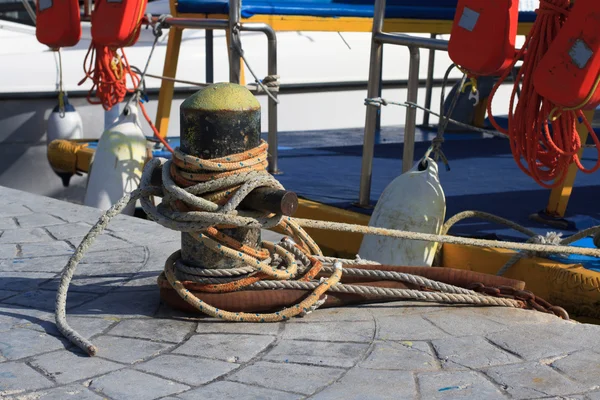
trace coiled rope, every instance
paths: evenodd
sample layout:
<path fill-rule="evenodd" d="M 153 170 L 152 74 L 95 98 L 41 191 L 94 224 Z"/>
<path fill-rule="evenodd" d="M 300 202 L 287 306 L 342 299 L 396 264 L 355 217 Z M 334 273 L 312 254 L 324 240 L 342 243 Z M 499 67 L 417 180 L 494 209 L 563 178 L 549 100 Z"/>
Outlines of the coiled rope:
<path fill-rule="evenodd" d="M 512 64 L 508 67 L 494 86 L 490 94 L 487 109 L 490 120 L 495 129 L 509 136 L 513 156 L 520 169 L 544 188 L 554 188 L 562 185 L 570 165 L 574 162 L 578 169 L 585 173 L 591 173 L 600 169 L 600 141 L 581 109 L 565 109 L 557 116 L 555 112 L 559 107 L 537 93 L 533 84 L 533 73 L 567 18 L 571 0 L 541 0 L 539 7 L 536 11 L 537 17 L 523 47 L 517 53 Z M 492 100 L 499 86 L 503 84 L 515 65 L 522 58 L 523 64 L 516 76 L 510 100 L 508 123 L 508 129 L 501 128 L 494 119 L 492 111 Z M 577 122 L 579 118 L 584 123 L 598 151 L 598 158 L 594 166 L 588 169 L 583 166 L 578 154 L 584 145 L 577 132 Z M 521 95 L 515 99 L 521 83 Z M 549 120 L 552 127 L 552 135 L 549 128 Z"/>
<path fill-rule="evenodd" d="M 84 238 L 64 268 L 56 299 L 56 320 L 58 328 L 68 339 L 93 356 L 96 351 L 95 346 L 69 326 L 66 320 L 66 300 L 68 288 L 76 267 L 85 252 L 110 221 L 128 205 L 138 199 L 150 219 L 165 227 L 187 233 L 210 250 L 230 259 L 242 262 L 245 266 L 240 268 L 216 270 L 208 266 L 202 268 L 186 265 L 181 259 L 181 251 L 174 252 L 165 263 L 164 277 L 183 300 L 207 315 L 231 321 L 255 321 L 264 322 L 281 321 L 307 313 L 319 306 L 320 297 L 329 291 L 345 293 L 358 293 L 395 299 L 414 299 L 427 301 L 525 308 L 523 301 L 494 297 L 419 277 L 385 271 L 364 272 L 350 266 L 359 263 L 370 264 L 359 259 L 342 261 L 350 268 L 343 269 L 340 260 L 323 257 L 321 250 L 301 226 L 447 243 L 457 243 L 488 247 L 500 247 L 542 251 L 584 253 L 600 256 L 600 250 L 546 246 L 538 244 L 500 242 L 427 234 L 287 217 L 281 215 L 238 209 L 239 205 L 252 190 L 259 187 L 283 189 L 282 185 L 266 171 L 267 144 L 263 141 L 257 148 L 238 154 L 206 161 L 186 154 L 177 148 L 171 161 L 155 157 L 147 163 L 143 172 L 139 189 L 127 194 L 104 214 Z M 297 288 L 313 291 L 302 302 L 277 312 L 268 314 L 233 312 L 219 309 L 199 299 L 186 288 L 185 281 L 197 282 L 193 288 L 208 293 L 226 293 L 241 289 L 262 290 L 277 288 Z M 292 238 L 279 244 L 263 241 L 259 250 L 246 247 L 219 230 L 234 227 L 261 229 L 279 227 Z M 378 276 L 383 279 L 413 283 L 439 292 L 339 284 L 343 273 L 358 276 Z M 155 176 L 162 176 L 160 186 L 152 183 Z M 162 197 L 162 201 L 155 207 L 152 196 Z"/>

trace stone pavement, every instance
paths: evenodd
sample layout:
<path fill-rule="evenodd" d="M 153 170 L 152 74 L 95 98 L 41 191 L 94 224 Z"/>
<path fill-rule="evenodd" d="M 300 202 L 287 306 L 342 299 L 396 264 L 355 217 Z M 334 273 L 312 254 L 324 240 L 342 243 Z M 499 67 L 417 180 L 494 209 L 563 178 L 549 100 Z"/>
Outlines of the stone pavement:
<path fill-rule="evenodd" d="M 101 213 L 97 210 L 0 187 L 0 398 L 5 399 L 246 399 L 507 399 L 600 399 L 600 326 L 564 322 L 553 316 L 525 310 L 447 306 L 428 303 L 400 302 L 339 309 L 321 309 L 303 318 L 275 324 L 240 324 L 220 322 L 207 318 L 194 319 L 161 304 L 155 280 L 167 256 L 180 247 L 179 234 L 147 221 L 121 216 L 112 222 L 108 230 L 91 248 L 78 269 L 68 296 L 68 318 L 72 326 L 100 348 L 97 357 L 87 357 L 62 338 L 52 318 L 58 276 L 78 243 Z"/>

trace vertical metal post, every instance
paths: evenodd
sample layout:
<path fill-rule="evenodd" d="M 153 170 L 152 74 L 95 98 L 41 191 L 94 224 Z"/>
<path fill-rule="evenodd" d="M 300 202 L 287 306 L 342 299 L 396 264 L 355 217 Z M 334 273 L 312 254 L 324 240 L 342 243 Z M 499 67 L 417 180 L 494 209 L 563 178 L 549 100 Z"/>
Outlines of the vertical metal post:
<path fill-rule="evenodd" d="M 433 79 L 434 75 L 435 59 L 435 50 L 430 48 L 429 52 L 428 63 L 428 67 L 426 81 L 425 107 L 426 108 L 431 110 L 432 97 Z M 423 126 L 429 126 L 430 115 L 428 111 L 424 111 L 423 120 Z M 432 33 L 431 36 L 432 39 L 436 39 L 437 35 L 438 34 Z"/>
<path fill-rule="evenodd" d="M 278 165 L 278 104 L 268 96 L 268 142 L 269 148 L 268 161 L 269 165 L 268 170 L 270 173 L 275 174 L 279 172 Z M 277 41 L 275 32 L 271 29 L 270 31 L 266 31 L 268 42 L 268 75 L 277 75 Z M 277 97 L 277 93 L 271 93 L 276 99 Z"/>
<path fill-rule="evenodd" d="M 229 33 L 230 37 L 229 44 L 230 48 L 229 53 L 230 77 L 230 82 L 239 84 L 241 81 L 241 65 L 240 61 L 241 55 L 238 50 L 240 42 L 240 33 L 239 26 L 241 18 L 241 0 L 229 0 Z"/>
<path fill-rule="evenodd" d="M 374 151 L 375 133 L 377 122 L 377 118 L 379 107 L 374 105 L 366 105 L 365 128 L 363 142 L 363 150 L 358 204 L 364 207 L 368 206 L 370 202 L 370 196 L 372 172 L 372 164 L 374 156 Z M 386 4 L 386 0 L 376 0 L 373 22 L 370 61 L 369 77 L 367 95 L 370 99 L 378 96 L 381 80 L 382 58 L 382 42 L 375 40 L 375 36 L 382 31 Z"/>
<path fill-rule="evenodd" d="M 404 146 L 402 164 L 402 171 L 403 173 L 411 169 L 414 161 L 414 153 L 416 122 L 416 115 L 417 109 L 413 107 L 408 107 L 406 111 L 404 138 Z M 418 47 L 411 46 L 409 49 L 410 54 L 408 86 L 407 91 L 407 102 L 418 103 L 419 75 L 420 51 Z"/>
<path fill-rule="evenodd" d="M 207 29 L 205 32 L 205 65 L 206 83 L 214 83 L 214 35 L 212 29 Z"/>
<path fill-rule="evenodd" d="M 381 120 L 382 112 L 381 108 L 377 108 L 377 121 L 375 130 L 375 134 L 374 143 L 377 144 L 381 143 Z M 377 97 L 382 97 L 383 77 L 383 67 L 380 70 L 380 80 Z M 383 55 L 384 49 L 382 46 L 381 51 L 381 63 L 383 66 Z"/>
<path fill-rule="evenodd" d="M 32 20 L 33 24 L 36 25 L 36 13 L 32 6 L 29 4 L 28 0 L 22 0 L 22 3 L 25 9 L 29 16 Z"/>

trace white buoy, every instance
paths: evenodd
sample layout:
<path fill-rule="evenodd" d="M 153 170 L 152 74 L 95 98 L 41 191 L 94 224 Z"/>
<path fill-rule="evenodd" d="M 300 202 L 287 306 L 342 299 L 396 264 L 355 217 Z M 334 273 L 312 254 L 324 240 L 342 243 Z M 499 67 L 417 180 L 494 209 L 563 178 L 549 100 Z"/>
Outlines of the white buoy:
<path fill-rule="evenodd" d="M 430 158 L 425 158 L 424 167 L 420 167 L 421 162 L 417 163 L 412 169 L 394 179 L 385 189 L 378 201 L 369 222 L 369 226 L 433 234 L 439 234 L 444 223 L 446 209 L 444 192 L 439 181 L 437 163 Z M 379 262 L 386 265 L 409 266 L 431 266 L 437 249 L 437 243 L 371 235 L 365 235 L 361 244 L 359 254 L 362 258 Z"/>
<path fill-rule="evenodd" d="M 129 193 L 138 187 L 147 153 L 146 146 L 146 140 L 139 123 L 137 107 L 132 105 L 127 107 L 124 113 L 118 118 L 116 122 L 103 132 L 98 143 L 90 168 L 86 193 L 84 201 L 85 205 L 106 210 L 116 203 L 124 194 Z M 124 214 L 133 215 L 135 208 L 133 204 L 124 210 Z"/>
<path fill-rule="evenodd" d="M 73 105 L 70 104 L 66 95 L 64 97 L 64 109 L 60 110 L 60 105 L 57 105 L 49 115 L 47 123 L 47 145 L 49 145 L 53 140 L 60 139 L 68 140 L 83 139 L 83 125 L 81 117 Z M 64 187 L 68 187 L 71 177 L 74 174 L 55 170 L 55 173 L 62 179 Z"/>

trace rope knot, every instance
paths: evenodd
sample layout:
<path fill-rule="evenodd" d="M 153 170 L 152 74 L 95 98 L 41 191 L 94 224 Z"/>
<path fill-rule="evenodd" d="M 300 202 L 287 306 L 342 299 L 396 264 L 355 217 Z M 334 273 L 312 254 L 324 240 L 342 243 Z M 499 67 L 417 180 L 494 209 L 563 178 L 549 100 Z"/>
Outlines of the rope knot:
<path fill-rule="evenodd" d="M 552 245 L 556 246 L 561 245 L 562 237 L 562 233 L 556 232 L 547 232 L 545 236 L 539 235 L 534 236 L 527 241 L 535 244 Z M 524 251 L 525 255 L 529 257 L 547 257 L 548 253 L 544 252 L 528 251 Z M 568 255 L 562 254 L 557 255 L 563 257 L 568 257 Z"/>
<path fill-rule="evenodd" d="M 563 1 L 561 5 L 554 4 L 549 0 L 541 0 L 539 8 L 535 10 L 536 14 L 541 15 L 561 15 L 566 17 L 569 13 L 570 3 L 569 1 Z"/>

